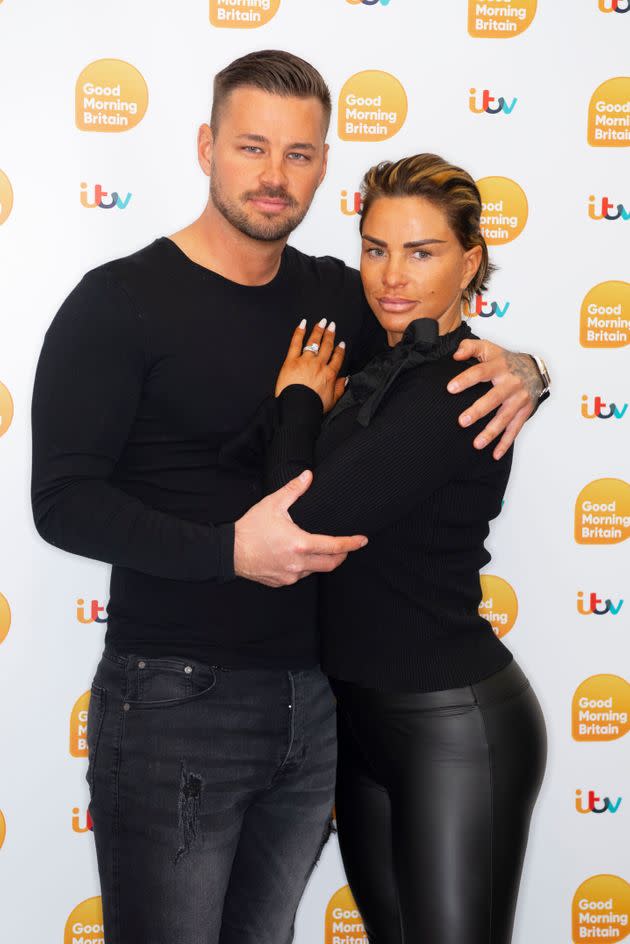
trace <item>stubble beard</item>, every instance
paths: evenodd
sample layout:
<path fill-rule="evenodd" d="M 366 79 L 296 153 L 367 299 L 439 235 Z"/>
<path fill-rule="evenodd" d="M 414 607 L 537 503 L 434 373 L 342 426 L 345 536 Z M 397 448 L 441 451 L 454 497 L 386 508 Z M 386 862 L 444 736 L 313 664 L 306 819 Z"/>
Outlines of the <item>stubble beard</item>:
<path fill-rule="evenodd" d="M 242 203 L 255 196 L 287 200 L 291 213 L 282 219 L 276 219 L 270 216 L 268 219 L 254 220 L 249 217 L 243 206 L 225 196 L 218 181 L 214 166 L 213 165 L 210 180 L 210 195 L 214 205 L 229 223 L 242 233 L 253 239 L 266 242 L 272 242 L 284 239 L 294 231 L 304 218 L 311 204 L 300 207 L 292 197 L 281 189 L 268 188 L 263 192 L 246 192 L 239 197 Z"/>

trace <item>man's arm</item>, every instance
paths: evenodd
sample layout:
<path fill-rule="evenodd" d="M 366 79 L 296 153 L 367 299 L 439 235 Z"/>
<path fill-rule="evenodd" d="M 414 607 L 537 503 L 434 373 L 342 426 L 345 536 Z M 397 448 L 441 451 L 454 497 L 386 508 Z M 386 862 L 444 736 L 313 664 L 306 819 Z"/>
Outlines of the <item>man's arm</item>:
<path fill-rule="evenodd" d="M 47 332 L 37 366 L 32 404 L 32 440 L 33 450 L 31 492 L 33 516 L 38 533 L 48 542 L 69 552 L 165 578 L 194 581 L 209 580 L 224 581 L 240 575 L 274 585 L 293 582 L 296 565 L 313 570 L 337 566 L 349 551 L 361 545 L 361 539 L 331 539 L 311 542 L 277 508 L 292 501 L 308 486 L 292 484 L 255 506 L 238 523 L 199 524 L 159 511 L 114 485 L 110 480 L 127 441 L 139 405 L 146 367 L 146 348 L 142 319 L 123 290 L 101 270 L 89 273 L 66 299 Z M 300 552 L 294 549 L 297 530 Z M 240 532 L 235 553 L 235 531 Z"/>
<path fill-rule="evenodd" d="M 544 387 L 540 372 L 533 358 L 528 354 L 511 352 L 489 341 L 469 339 L 462 342 L 453 356 L 456 360 L 478 359 L 480 363 L 464 371 L 449 382 L 447 389 L 454 394 L 470 388 L 479 382 L 490 381 L 493 385 L 493 389 L 480 398 L 459 416 L 461 426 L 470 426 L 498 408 L 494 417 L 475 439 L 473 445 L 480 450 L 503 434 L 493 451 L 493 458 L 500 459 L 512 444 L 526 421 L 537 409 Z"/>

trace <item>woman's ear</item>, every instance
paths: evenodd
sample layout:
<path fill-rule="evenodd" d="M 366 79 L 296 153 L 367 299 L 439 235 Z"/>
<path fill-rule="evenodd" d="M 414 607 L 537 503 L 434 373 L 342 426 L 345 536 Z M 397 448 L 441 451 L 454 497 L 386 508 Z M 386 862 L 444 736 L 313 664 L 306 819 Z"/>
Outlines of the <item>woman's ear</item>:
<path fill-rule="evenodd" d="M 482 247 L 478 245 L 465 252 L 462 279 L 460 287 L 462 290 L 468 287 L 468 286 L 474 278 L 478 271 L 482 261 Z"/>

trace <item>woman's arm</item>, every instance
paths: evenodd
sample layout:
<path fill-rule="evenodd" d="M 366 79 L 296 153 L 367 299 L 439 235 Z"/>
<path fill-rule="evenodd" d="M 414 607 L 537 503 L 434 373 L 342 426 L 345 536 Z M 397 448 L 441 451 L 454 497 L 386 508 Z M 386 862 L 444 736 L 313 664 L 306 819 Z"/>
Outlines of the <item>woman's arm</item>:
<path fill-rule="evenodd" d="M 337 534 L 360 532 L 369 536 L 399 519 L 417 503 L 442 485 L 460 469 L 474 463 L 489 464 L 470 446 L 479 429 L 479 423 L 463 430 L 456 422 L 459 412 L 473 402 L 480 392 L 478 387 L 459 397 L 451 397 L 444 389 L 452 372 L 451 363 L 436 362 L 410 371 L 389 394 L 368 426 L 353 424 L 352 433 L 320 461 L 314 469 L 314 481 L 307 492 L 289 510 L 293 521 L 305 530 Z M 274 490 L 305 468 L 313 468 L 315 443 L 322 416 L 322 404 L 317 394 L 303 385 L 290 385 L 278 397 L 279 423 L 266 454 L 266 489 Z M 344 421 L 342 413 L 333 422 Z M 500 465 L 493 461 L 490 468 Z"/>

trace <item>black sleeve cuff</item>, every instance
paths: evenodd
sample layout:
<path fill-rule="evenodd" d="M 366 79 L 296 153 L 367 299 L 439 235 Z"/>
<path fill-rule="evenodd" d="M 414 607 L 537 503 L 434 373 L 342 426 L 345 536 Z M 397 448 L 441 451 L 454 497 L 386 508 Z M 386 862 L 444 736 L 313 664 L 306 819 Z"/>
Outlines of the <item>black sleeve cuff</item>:
<path fill-rule="evenodd" d="M 231 522 L 217 526 L 218 549 L 217 576 L 218 582 L 226 582 L 235 578 L 234 561 L 234 552 L 235 526 L 234 522 Z"/>
<path fill-rule="evenodd" d="M 319 394 L 307 386 L 300 384 L 291 384 L 284 389 L 278 399 L 280 425 L 303 425 L 320 427 L 323 417 L 323 404 Z"/>

